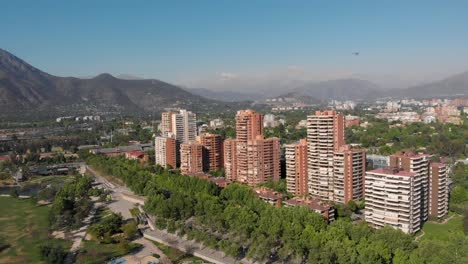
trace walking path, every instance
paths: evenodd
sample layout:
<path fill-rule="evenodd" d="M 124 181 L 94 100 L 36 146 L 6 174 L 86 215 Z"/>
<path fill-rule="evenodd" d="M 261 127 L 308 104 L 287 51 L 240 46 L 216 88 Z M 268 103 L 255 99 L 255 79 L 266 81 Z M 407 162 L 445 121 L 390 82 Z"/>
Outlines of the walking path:
<path fill-rule="evenodd" d="M 82 241 L 86 235 L 87 229 L 91 222 L 91 220 L 95 214 L 97 210 L 97 208 L 94 204 L 92 209 L 90 213 L 83 221 L 84 225 L 80 228 L 72 233 L 74 241 L 70 250 L 67 255 L 65 260 L 65 264 L 70 264 L 74 263 L 74 259 L 81 245 Z"/>
<path fill-rule="evenodd" d="M 146 229 L 143 234 L 144 238 L 155 241 L 180 250 L 183 252 L 188 253 L 209 262 L 217 264 L 231 264 L 237 263 L 252 264 L 255 262 L 245 259 L 237 260 L 224 254 L 224 252 L 212 249 L 204 246 L 200 243 L 182 238 L 159 229 L 152 230 Z M 123 210 L 127 210 L 128 204 L 133 204 L 130 202 L 125 200 L 123 196 L 124 193 L 134 195 L 134 193 L 125 186 L 118 186 L 110 182 L 94 170 L 88 167 L 87 166 L 88 171 L 96 177 L 97 181 L 108 187 L 113 191 L 112 197 L 115 201 L 111 205 L 115 203 L 114 207 L 108 206 L 113 210 L 121 211 Z M 154 226 L 151 219 L 147 219 L 151 226 Z M 161 261 L 163 255 L 155 252 L 161 256 Z"/>
<path fill-rule="evenodd" d="M 200 243 L 182 238 L 176 235 L 167 232 L 163 230 L 156 229 L 154 230 L 145 230 L 144 234 L 143 234 L 145 238 L 164 244 L 171 247 L 176 248 L 183 252 L 190 254 L 209 262 L 217 264 L 232 264 L 237 263 L 251 264 L 255 263 L 245 259 L 237 260 L 229 256 L 226 256 L 223 252 L 212 249 L 204 246 Z"/>

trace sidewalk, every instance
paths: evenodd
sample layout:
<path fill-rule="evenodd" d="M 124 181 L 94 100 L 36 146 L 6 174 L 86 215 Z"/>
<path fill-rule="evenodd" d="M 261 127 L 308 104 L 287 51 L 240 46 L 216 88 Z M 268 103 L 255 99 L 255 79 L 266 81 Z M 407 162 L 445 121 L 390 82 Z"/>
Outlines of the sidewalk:
<path fill-rule="evenodd" d="M 229 264 L 240 263 L 249 264 L 253 264 L 255 263 L 246 259 L 237 260 L 219 251 L 208 248 L 197 242 L 188 240 L 166 232 L 157 229 L 155 230 L 145 230 L 143 236 L 147 239 L 155 241 L 180 250 L 183 252 L 191 254 L 206 261 L 217 264 Z"/>

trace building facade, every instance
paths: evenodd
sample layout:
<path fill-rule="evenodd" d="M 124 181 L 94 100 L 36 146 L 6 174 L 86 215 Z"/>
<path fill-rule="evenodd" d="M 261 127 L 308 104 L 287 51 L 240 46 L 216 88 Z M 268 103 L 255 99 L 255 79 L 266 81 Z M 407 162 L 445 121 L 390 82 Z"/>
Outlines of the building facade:
<path fill-rule="evenodd" d="M 429 160 L 428 155 L 424 154 L 418 154 L 404 153 L 402 154 L 395 154 L 390 156 L 390 167 L 399 168 L 409 172 L 413 172 L 420 176 L 422 181 L 421 198 L 421 212 L 420 210 L 421 217 L 421 221 L 428 221 L 429 199 Z"/>
<path fill-rule="evenodd" d="M 448 211 L 449 201 L 448 174 L 448 169 L 446 164 L 434 162 L 430 164 L 429 180 L 429 217 L 434 219 L 438 219 L 442 218 L 447 215 Z"/>
<path fill-rule="evenodd" d="M 280 176 L 280 140 L 276 138 L 271 138 L 265 139 L 263 136 L 263 115 L 253 110 L 240 110 L 236 116 L 236 139 L 229 139 L 224 142 L 224 159 L 226 175 L 227 179 L 240 182 L 252 186 L 265 182 L 269 179 L 278 180 Z"/>
<path fill-rule="evenodd" d="M 412 234 L 420 230 L 423 222 L 421 218 L 422 205 L 421 200 L 423 193 L 423 181 L 424 176 L 414 172 L 410 172 L 397 168 L 382 168 L 366 172 L 365 184 L 365 198 L 366 202 L 365 219 L 373 228 L 381 228 L 388 225 L 401 230 L 406 233 Z"/>
<path fill-rule="evenodd" d="M 308 185 L 307 162 L 307 143 L 306 139 L 301 139 L 298 143 L 285 145 L 286 171 L 286 176 L 287 190 L 288 192 L 297 196 L 308 195 Z"/>
<path fill-rule="evenodd" d="M 224 165 L 223 158 L 223 143 L 220 136 L 221 135 L 217 135 L 209 133 L 204 133 L 197 138 L 198 142 L 203 146 L 203 166 L 204 171 L 216 171 L 222 169 Z"/>
<path fill-rule="evenodd" d="M 336 111 L 316 111 L 315 115 L 308 116 L 307 121 L 308 164 L 308 184 L 309 194 L 321 200 L 334 200 L 334 185 L 333 181 L 334 165 L 334 152 L 338 150 L 344 143 L 344 120 L 343 116 L 336 113 Z"/>
<path fill-rule="evenodd" d="M 242 173 L 243 177 L 238 177 L 239 181 L 250 186 L 255 186 L 259 184 L 267 182 L 269 178 L 277 182 L 280 177 L 280 138 L 270 138 L 264 139 L 263 136 L 257 136 L 257 139 L 249 141 L 247 147 L 247 171 Z"/>
<path fill-rule="evenodd" d="M 161 122 L 160 129 L 161 135 L 166 137 L 170 135 L 173 131 L 172 124 L 172 116 L 177 113 L 173 112 L 163 112 L 161 115 Z"/>
<path fill-rule="evenodd" d="M 195 141 L 190 143 L 185 143 L 180 145 L 180 150 L 181 164 L 180 168 L 182 174 L 191 175 L 201 173 L 203 173 L 203 146 Z"/>
<path fill-rule="evenodd" d="M 168 168 L 168 164 L 171 168 L 176 168 L 177 166 L 177 143 L 175 138 L 165 137 L 156 137 L 155 140 L 155 163 L 165 168 Z"/>
<path fill-rule="evenodd" d="M 224 167 L 226 179 L 230 180 L 231 181 L 237 181 L 237 158 L 236 147 L 237 141 L 234 139 L 226 139 L 223 143 L 223 153 Z"/>
<path fill-rule="evenodd" d="M 343 145 L 339 150 L 334 152 L 334 158 L 333 162 L 334 166 L 333 177 L 333 201 L 346 204 L 351 200 L 360 200 L 364 198 L 364 193 L 365 185 L 364 187 L 366 157 L 365 150 L 361 149 L 351 149 L 349 145 Z"/>
<path fill-rule="evenodd" d="M 178 112 L 163 112 L 161 116 L 161 123 L 160 128 L 162 136 L 174 136 L 181 143 L 188 143 L 196 140 L 197 133 L 196 120 L 196 114 L 183 109 Z"/>

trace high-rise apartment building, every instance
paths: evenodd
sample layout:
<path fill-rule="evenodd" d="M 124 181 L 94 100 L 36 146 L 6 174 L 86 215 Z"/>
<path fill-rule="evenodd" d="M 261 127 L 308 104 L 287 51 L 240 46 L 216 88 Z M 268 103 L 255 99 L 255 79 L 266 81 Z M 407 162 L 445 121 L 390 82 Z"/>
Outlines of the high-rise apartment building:
<path fill-rule="evenodd" d="M 181 110 L 178 112 L 166 112 L 162 113 L 161 118 L 161 132 L 162 136 L 170 136 L 175 135 L 175 138 L 181 143 L 188 143 L 192 141 L 195 141 L 197 133 L 196 122 L 196 114 L 186 110 Z"/>
<path fill-rule="evenodd" d="M 220 135 L 213 134 L 209 133 L 204 133 L 197 138 L 197 140 L 203 147 L 203 167 L 204 171 L 214 171 L 219 170 L 223 168 L 223 144 Z"/>
<path fill-rule="evenodd" d="M 307 154 L 307 143 L 306 139 L 301 139 L 298 143 L 285 145 L 286 171 L 287 191 L 292 194 L 299 196 L 308 194 Z"/>
<path fill-rule="evenodd" d="M 404 153 L 402 154 L 395 154 L 390 156 L 390 167 L 400 168 L 404 170 L 409 172 L 413 172 L 422 177 L 421 198 L 421 208 L 420 213 L 421 221 L 427 221 L 428 217 L 428 213 L 429 207 L 428 208 L 429 200 L 429 160 L 428 155 L 424 154 L 416 154 Z"/>
<path fill-rule="evenodd" d="M 177 144 L 176 139 L 169 137 L 156 137 L 155 140 L 155 163 L 165 168 L 166 168 L 170 165 L 173 169 L 177 167 Z"/>
<path fill-rule="evenodd" d="M 448 212 L 449 195 L 448 180 L 448 169 L 446 164 L 434 162 L 430 164 L 429 181 L 429 217 L 436 219 L 439 219 L 445 216 Z"/>
<path fill-rule="evenodd" d="M 173 130 L 172 125 L 172 116 L 176 113 L 174 112 L 163 112 L 161 115 L 161 120 L 160 131 L 162 136 L 166 136 L 166 137 L 170 135 L 170 132 L 171 134 Z"/>
<path fill-rule="evenodd" d="M 401 230 L 406 233 L 412 234 L 420 230 L 423 222 L 421 218 L 421 211 L 423 210 L 421 202 L 423 193 L 423 186 L 424 176 L 418 173 L 405 171 L 401 169 L 387 167 L 366 172 L 365 185 L 365 198 L 366 204 L 365 219 L 373 228 L 380 228 L 388 225 Z"/>
<path fill-rule="evenodd" d="M 363 199 L 364 193 L 364 186 L 366 157 L 364 149 L 351 149 L 349 145 L 344 145 L 334 152 L 334 157 L 333 164 L 334 168 L 333 175 L 333 201 L 346 204 L 351 200 L 359 200 Z"/>
<path fill-rule="evenodd" d="M 191 142 L 189 143 L 185 143 L 180 145 L 181 166 L 180 167 L 182 174 L 188 174 L 186 175 L 201 173 L 203 172 L 203 156 L 202 158 L 203 150 L 203 146 L 196 142 Z"/>
<path fill-rule="evenodd" d="M 334 184 L 333 180 L 334 172 L 334 152 L 338 150 L 344 143 L 344 117 L 336 113 L 336 111 L 316 111 L 315 115 L 308 116 L 307 121 L 308 164 L 308 182 L 309 194 L 322 200 L 327 200 L 334 201 Z"/>
<path fill-rule="evenodd" d="M 265 139 L 263 136 L 263 115 L 252 110 L 240 110 L 236 116 L 236 133 L 237 135 L 235 140 L 226 140 L 224 144 L 224 160 L 227 179 L 233 180 L 253 186 L 271 179 L 277 180 L 280 176 L 280 141 L 276 138 Z"/>
<path fill-rule="evenodd" d="M 237 141 L 234 139 L 226 139 L 223 144 L 223 150 L 224 154 L 223 156 L 224 162 L 224 166 L 226 179 L 230 180 L 231 181 L 237 181 L 237 158 L 236 147 Z"/>
<path fill-rule="evenodd" d="M 278 181 L 280 177 L 280 138 L 269 138 L 265 139 L 259 134 L 255 140 L 249 140 L 247 146 L 247 171 L 240 171 L 238 178 L 239 181 L 250 186 L 255 186 L 259 184 L 264 183 L 271 179 Z"/>

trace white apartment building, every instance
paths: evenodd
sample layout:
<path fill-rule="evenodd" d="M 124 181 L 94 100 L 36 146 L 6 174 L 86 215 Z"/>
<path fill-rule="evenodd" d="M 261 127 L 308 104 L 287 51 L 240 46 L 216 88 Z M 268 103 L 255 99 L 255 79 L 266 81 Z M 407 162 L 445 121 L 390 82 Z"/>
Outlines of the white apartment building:
<path fill-rule="evenodd" d="M 414 172 L 410 172 L 395 168 L 382 168 L 366 172 L 365 185 L 365 198 L 366 202 L 365 219 L 373 228 L 381 228 L 388 225 L 401 230 L 406 233 L 412 234 L 420 230 L 422 222 L 421 216 L 421 200 L 423 184 L 423 176 Z"/>
<path fill-rule="evenodd" d="M 196 140 L 197 133 L 196 120 L 196 114 L 186 110 L 181 110 L 178 112 L 166 112 L 162 113 L 161 120 L 161 134 L 164 136 L 168 136 L 175 135 L 175 138 L 181 143 L 188 143 Z"/>

